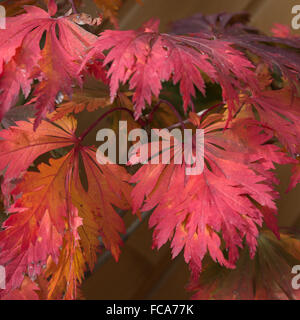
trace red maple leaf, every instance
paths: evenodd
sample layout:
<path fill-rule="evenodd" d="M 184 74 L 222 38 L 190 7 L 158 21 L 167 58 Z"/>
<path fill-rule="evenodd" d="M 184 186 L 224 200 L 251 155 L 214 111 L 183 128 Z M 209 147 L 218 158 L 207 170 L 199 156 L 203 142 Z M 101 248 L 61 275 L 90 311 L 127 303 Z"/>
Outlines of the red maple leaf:
<path fill-rule="evenodd" d="M 238 249 L 244 246 L 244 238 L 250 249 L 251 256 L 255 254 L 258 232 L 257 226 L 262 226 L 264 215 L 266 215 L 266 223 L 278 234 L 273 214 L 277 212 L 274 201 L 277 196 L 272 184 L 277 182 L 273 172 L 274 166 L 273 162 L 286 163 L 291 161 L 276 146 L 267 143 L 273 136 L 272 130 L 266 129 L 262 133 L 262 127 L 258 121 L 247 118 L 236 119 L 232 122 L 229 129 L 224 131 L 225 122 L 220 122 L 221 115 L 213 115 L 206 119 L 201 126 L 205 131 L 205 143 L 204 147 L 205 167 L 202 174 L 191 176 L 185 174 L 186 165 L 181 165 L 172 163 L 168 165 L 160 164 L 146 164 L 132 177 L 131 182 L 137 184 L 134 188 L 132 194 L 134 211 L 140 208 L 144 211 L 154 209 L 149 222 L 150 227 L 154 227 L 153 246 L 159 248 L 170 239 L 174 258 L 184 248 L 185 261 L 189 263 L 195 278 L 201 269 L 201 262 L 207 251 L 214 260 L 228 267 L 233 267 L 239 255 Z M 132 155 L 130 162 L 134 164 L 146 160 Z M 228 257 L 224 256 L 222 252 L 223 243 L 228 250 Z M 141 147 L 137 144 L 136 151 L 140 151 Z"/>
<path fill-rule="evenodd" d="M 16 126 L 12 126 L 5 130 L 0 131 L 0 171 L 5 170 L 5 179 L 2 188 L 7 187 L 7 183 L 13 179 L 18 178 L 33 162 L 37 158 L 41 155 L 49 151 L 74 144 L 76 138 L 74 134 L 76 129 L 76 122 L 70 118 L 68 119 L 65 118 L 56 122 L 58 126 L 53 125 L 49 120 L 44 120 L 34 133 L 32 129 L 34 121 L 33 119 L 26 121 L 18 121 Z"/>
<path fill-rule="evenodd" d="M 271 90 L 262 92 L 258 95 L 254 94 L 245 100 L 245 107 L 251 109 L 253 105 L 258 112 L 261 123 L 273 129 L 277 138 L 293 157 L 299 153 L 300 128 L 299 124 L 300 110 L 300 98 L 293 95 L 292 91 L 287 87 L 280 90 Z"/>
<path fill-rule="evenodd" d="M 108 73 L 110 79 L 111 99 L 115 98 L 120 83 L 125 84 L 128 80 L 130 89 L 134 89 L 133 101 L 135 105 L 135 114 L 138 119 L 146 103 L 151 104 L 152 95 L 158 97 L 162 87 L 161 82 L 172 79 L 174 84 L 180 83 L 180 91 L 183 98 L 183 105 L 185 110 L 193 104 L 192 99 L 195 95 L 195 86 L 205 95 L 205 83 L 201 71 L 209 76 L 211 80 L 220 84 L 223 90 L 223 99 L 228 102 L 230 110 L 235 110 L 235 104 L 238 100 L 238 91 L 243 89 L 246 84 L 254 90 L 258 89 L 254 72 L 252 71 L 253 65 L 242 53 L 232 47 L 232 43 L 219 40 L 214 41 L 194 36 L 181 36 L 158 33 L 158 21 L 150 21 L 137 31 L 114 31 L 108 30 L 102 33 L 85 59 L 85 64 L 93 57 L 98 58 L 103 51 L 111 49 L 104 60 L 104 65 L 110 65 Z"/>
<path fill-rule="evenodd" d="M 5 295 L 1 297 L 1 300 L 39 300 L 39 294 L 38 296 L 39 287 L 32 281 L 27 277 L 25 277 L 21 285 L 20 289 L 16 289 L 9 292 Z"/>
<path fill-rule="evenodd" d="M 298 161 L 297 163 L 293 165 L 292 169 L 292 173 L 291 180 L 290 184 L 287 190 L 287 192 L 291 190 L 296 187 L 297 184 L 300 183 L 300 162 Z"/>
<path fill-rule="evenodd" d="M 290 230 L 282 230 L 280 241 L 273 236 L 268 230 L 262 230 L 258 239 L 259 243 L 256 255 L 254 259 L 250 259 L 248 250 L 244 249 L 238 262 L 235 270 L 226 269 L 210 261 L 206 261 L 204 270 L 199 279 L 190 282 L 188 289 L 196 292 L 191 299 L 202 300 L 299 300 L 300 296 L 300 291 L 292 288 L 291 284 L 293 276 L 291 271 L 294 266 L 299 264 L 300 260 L 299 250 L 300 246 L 300 238 L 297 232 Z"/>
<path fill-rule="evenodd" d="M 271 30 L 274 36 L 280 38 L 288 38 L 292 39 L 295 38 L 295 39 L 300 37 L 297 35 L 292 34 L 292 30 L 291 30 L 290 26 L 277 23 L 274 23 L 274 25 L 272 29 Z"/>
<path fill-rule="evenodd" d="M 81 85 L 82 80 L 78 72 L 78 66 L 87 48 L 96 40 L 96 36 L 87 32 L 68 19 L 68 17 L 52 18 L 58 9 L 55 2 L 51 0 L 48 6 L 48 13 L 38 7 L 28 6 L 25 7 L 26 13 L 15 17 L 8 17 L 6 29 L 0 31 L 0 119 L 16 102 L 21 88 L 26 98 L 28 97 L 34 79 L 38 79 L 39 83 L 35 88 L 33 100 L 38 111 L 35 127 L 48 112 L 54 110 L 55 102 L 57 97 L 60 93 L 64 94 L 71 95 L 72 91 L 72 84 L 76 82 Z"/>
<path fill-rule="evenodd" d="M 116 211 L 116 207 L 127 211 L 130 207 L 130 194 L 131 188 L 127 182 L 129 177 L 125 169 L 114 164 L 102 165 L 96 161 L 102 154 L 91 148 L 82 146 L 79 139 L 74 137 L 76 122 L 74 118 L 70 117 L 61 119 L 53 123 L 48 120 L 42 121 L 38 129 L 34 131 L 32 122 L 16 122 L 17 126 L 1 131 L 2 156 L 0 160 L 0 168 L 8 166 L 3 178 L 8 179 L 25 170 L 32 161 L 42 153 L 62 146 L 73 145 L 74 147 L 67 155 L 55 160 L 51 158 L 49 166 L 43 163 L 38 166 L 39 172 L 26 172 L 20 181 L 11 193 L 14 197 L 14 202 L 8 210 L 10 214 L 7 220 L 2 224 L 3 229 L 0 233 L 0 264 L 6 267 L 6 290 L 3 295 L 19 287 L 27 274 L 34 281 L 38 275 L 45 272 L 51 279 L 49 286 L 48 298 L 56 298 L 66 290 L 65 298 L 74 298 L 77 285 L 83 278 L 86 262 L 92 269 L 96 260 L 96 255 L 100 248 L 99 236 L 101 236 L 103 244 L 118 261 L 120 251 L 119 246 L 123 243 L 120 234 L 125 232 L 124 222 Z M 86 180 L 84 186 L 79 172 L 85 172 Z M 79 159 L 82 159 L 83 168 L 80 168 Z M 14 162 L 9 160 L 14 154 Z"/>
<path fill-rule="evenodd" d="M 257 56 L 272 70 L 279 71 L 290 80 L 297 82 L 300 69 L 300 60 L 299 55 L 295 49 L 300 49 L 299 38 L 287 37 L 280 37 L 277 33 L 275 37 L 266 36 L 256 29 L 247 25 L 250 19 L 248 13 L 236 13 L 232 14 L 224 13 L 205 16 L 200 13 L 189 18 L 180 20 L 174 23 L 172 31 L 181 34 L 192 34 L 197 37 L 220 40 L 231 43 L 235 47 L 247 53 L 248 52 Z"/>

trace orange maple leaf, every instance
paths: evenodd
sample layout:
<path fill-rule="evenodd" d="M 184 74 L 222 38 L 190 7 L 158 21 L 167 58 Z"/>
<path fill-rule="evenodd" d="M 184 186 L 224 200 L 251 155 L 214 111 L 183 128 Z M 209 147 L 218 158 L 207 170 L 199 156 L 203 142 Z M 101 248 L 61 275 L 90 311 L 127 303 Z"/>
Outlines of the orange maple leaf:
<path fill-rule="evenodd" d="M 58 141 L 62 140 L 65 145 L 74 145 L 73 149 L 66 155 L 58 159 L 51 159 L 48 165 L 43 163 L 38 166 L 39 172 L 27 172 L 12 193 L 15 197 L 15 202 L 9 209 L 10 215 L 3 225 L 4 230 L 0 232 L 0 264 L 6 266 L 7 278 L 7 289 L 3 294 L 19 287 L 27 274 L 34 281 L 42 272 L 52 277 L 48 289 L 48 298 L 57 298 L 64 292 L 64 298 L 71 299 L 76 298 L 76 286 L 82 280 L 86 262 L 92 269 L 95 263 L 97 251 L 100 249 L 99 234 L 105 247 L 111 251 L 117 261 L 122 241 L 119 234 L 125 232 L 124 222 L 115 210 L 114 206 L 124 210 L 130 209 L 130 195 L 129 176 L 124 168 L 112 164 L 100 165 L 97 161 L 99 156 L 94 149 L 81 146 L 80 141 L 73 137 L 77 122 L 71 117 L 67 117 L 53 123 L 43 121 L 36 132 L 33 131 L 33 122 L 17 122 L 19 135 L 13 135 L 16 140 L 19 136 L 23 138 L 18 144 L 14 140 L 11 134 L 11 129 L 1 131 L 2 137 L 10 139 L 1 141 L 5 151 L 0 161 L 3 168 L 7 165 L 8 154 L 18 152 L 24 141 L 25 166 L 17 163 L 22 162 L 22 157 L 15 158 L 15 163 L 9 172 L 11 177 L 17 172 L 24 170 L 35 157 L 41 153 L 62 146 Z M 83 167 L 87 180 L 83 183 L 79 173 L 80 159 L 82 159 Z M 35 137 L 35 141 L 40 141 L 37 147 L 33 147 L 30 143 L 31 136 Z M 44 139 L 49 139 L 49 145 L 43 143 Z M 47 132 L 46 137 L 42 136 Z"/>
<path fill-rule="evenodd" d="M 88 79 L 83 89 L 76 87 L 73 92 L 71 100 L 69 97 L 65 97 L 63 102 L 59 106 L 56 110 L 56 114 L 53 119 L 54 120 L 59 119 L 71 113 L 77 114 L 85 110 L 92 112 L 99 108 L 103 108 L 111 105 L 109 90 L 101 82 Z"/>
<path fill-rule="evenodd" d="M 39 289 L 37 285 L 27 277 L 25 277 L 20 288 L 21 289 L 16 289 L 12 291 L 7 293 L 8 294 L 4 296 L 0 299 L 2 300 L 39 300 L 39 296 L 38 293 Z"/>

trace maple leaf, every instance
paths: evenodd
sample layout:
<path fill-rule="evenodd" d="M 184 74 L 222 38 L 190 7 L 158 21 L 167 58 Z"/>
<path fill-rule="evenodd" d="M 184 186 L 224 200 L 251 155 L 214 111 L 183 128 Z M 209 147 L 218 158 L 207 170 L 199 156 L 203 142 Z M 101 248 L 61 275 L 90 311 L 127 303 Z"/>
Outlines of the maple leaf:
<path fill-rule="evenodd" d="M 68 17 L 52 18 L 51 16 L 55 14 L 57 9 L 55 2 L 51 0 L 48 5 L 48 13 L 40 8 L 31 6 L 25 7 L 26 13 L 15 17 L 11 17 L 7 18 L 7 28 L 0 31 L 0 94 L 1 98 L 0 111 L 0 119 L 15 104 L 21 87 L 26 99 L 31 91 L 31 85 L 34 78 L 40 81 L 34 91 L 34 100 L 37 111 L 36 127 L 47 112 L 54 111 L 55 101 L 60 91 L 64 94 L 71 95 L 72 91 L 72 86 L 74 82 L 81 84 L 82 80 L 78 72 L 78 62 L 83 56 L 86 50 L 95 41 L 96 36 L 87 32 L 69 20 Z M 42 45 L 44 39 L 45 43 Z"/>
<path fill-rule="evenodd" d="M 87 148 L 82 148 L 80 153 L 83 161 L 84 170 L 86 174 L 88 183 L 88 191 L 81 190 L 79 181 L 75 182 L 76 187 L 74 203 L 76 201 L 79 214 L 85 215 L 87 209 L 93 213 L 96 222 L 104 245 L 107 249 L 111 251 L 115 259 L 118 260 L 120 252 L 120 246 L 122 243 L 119 233 L 125 233 L 124 222 L 116 212 L 113 206 L 120 208 L 122 210 L 129 210 L 131 207 L 131 201 L 130 196 L 131 188 L 127 182 L 129 181 L 129 176 L 125 169 L 117 165 L 112 164 L 104 165 L 99 165 L 99 161 L 100 153 L 96 153 L 93 149 Z M 91 252 L 90 248 L 86 248 L 85 253 Z M 77 172 L 77 178 L 80 174 Z M 94 199 L 100 199 L 97 201 Z M 90 257 L 92 262 L 92 257 Z"/>
<path fill-rule="evenodd" d="M 284 39 L 276 37 L 270 37 L 256 33 L 250 28 L 242 24 L 247 18 L 245 14 L 233 15 L 220 14 L 206 17 L 201 15 L 196 16 L 194 20 L 178 22 L 176 32 L 181 25 L 184 31 L 179 34 L 186 33 L 187 29 L 194 31 L 188 35 L 162 34 L 158 33 L 158 21 L 150 21 L 137 31 L 108 31 L 103 32 L 86 58 L 84 64 L 94 56 L 98 58 L 103 51 L 110 50 L 103 63 L 110 66 L 108 73 L 110 78 L 111 98 L 115 97 L 120 84 L 129 83 L 130 89 L 134 91 L 133 101 L 135 104 L 136 118 L 138 118 L 145 107 L 145 103 L 151 104 L 152 95 L 157 97 L 162 89 L 161 82 L 172 79 L 174 84 L 180 81 L 180 91 L 183 98 L 183 106 L 186 112 L 187 106 L 193 104 L 191 98 L 195 96 L 195 87 L 205 94 L 205 83 L 200 70 L 204 73 L 213 81 L 221 84 L 224 101 L 228 104 L 230 120 L 239 103 L 237 91 L 245 91 L 247 86 L 253 92 L 259 92 L 258 84 L 252 71 L 253 65 L 245 55 L 250 53 L 259 57 L 272 69 L 276 68 L 281 71 L 283 75 L 292 81 L 297 81 L 300 68 L 300 59 L 296 52 L 291 49 L 299 49 L 299 43 L 292 39 Z M 278 44 L 285 47 L 274 46 Z"/>
<path fill-rule="evenodd" d="M 25 7 L 25 14 L 7 19 L 7 29 L 0 32 L 0 120 L 8 114 L 3 124 L 9 126 L 11 109 L 20 99 L 21 89 L 27 105 L 33 103 L 37 111 L 37 118 L 26 121 L 16 121 L 16 124 L 0 132 L 0 169 L 4 178 L 2 186 L 4 206 L 8 216 L 0 232 L 0 265 L 5 266 L 7 275 L 7 289 L 0 293 L 1 298 L 19 298 L 76 299 L 78 287 L 83 279 L 87 266 L 92 270 L 96 262 L 98 252 L 105 247 L 118 261 L 125 225 L 119 212 L 132 209 L 134 213 L 153 210 L 149 223 L 154 228 L 153 247 L 159 248 L 170 239 L 173 258 L 183 250 L 185 261 L 190 265 L 193 285 L 199 290 L 198 276 L 202 268 L 203 259 L 209 255 L 222 266 L 234 269 L 243 247 L 248 246 L 241 254 L 241 266 L 254 267 L 248 260 L 258 252 L 258 259 L 268 253 L 274 244 L 282 258 L 287 245 L 288 254 L 299 258 L 291 248 L 300 246 L 298 242 L 284 235 L 282 248 L 265 231 L 259 238 L 259 228 L 264 222 L 279 239 L 275 201 L 278 195 L 274 188 L 279 182 L 274 173 L 274 164 L 294 164 L 290 190 L 299 182 L 299 143 L 300 133 L 299 120 L 300 112 L 295 83 L 299 81 L 300 59 L 297 51 L 300 47 L 298 38 L 287 33 L 287 29 L 277 26 L 274 37 L 268 37 L 247 25 L 249 18 L 247 14 L 196 15 L 191 20 L 178 21 L 176 34 L 158 33 L 158 21 L 152 20 L 136 31 L 104 31 L 98 38 L 75 24 L 99 25 L 102 18 L 93 19 L 86 13 L 52 18 L 58 15 L 56 1 L 48 0 L 48 12 L 36 7 Z M 222 90 L 224 109 L 222 114 L 206 116 L 212 109 L 207 109 L 200 118 L 194 111 L 181 125 L 205 130 L 203 172 L 189 176 L 186 172 L 195 167 L 186 160 L 180 165 L 175 163 L 175 158 L 185 156 L 187 144 L 173 137 L 170 150 L 161 149 L 161 142 L 155 141 L 145 145 L 136 143 L 129 164 L 144 164 L 130 180 L 126 169 L 111 163 L 107 164 L 105 156 L 94 148 L 83 146 L 82 141 L 94 124 L 78 138 L 74 135 L 77 125 L 75 119 L 64 115 L 107 106 L 117 97 L 123 108 L 116 108 L 114 120 L 125 119 L 135 111 L 135 119 L 142 117 L 139 122 L 130 120 L 128 130 L 144 124 L 146 128 L 172 126 L 176 120 L 168 104 L 159 99 L 164 81 L 172 81 L 174 85 L 178 84 L 185 112 L 192 107 L 197 90 L 206 95 L 206 82 L 211 81 L 219 84 Z M 256 292 L 249 286 L 245 294 L 257 298 L 268 296 L 265 291 L 270 287 L 275 297 L 294 297 L 283 279 L 272 271 L 273 281 L 267 280 L 267 287 L 256 285 Z M 123 1 L 94 0 L 117 27 L 116 13 Z M 42 155 L 50 151 L 68 147 L 58 159 L 50 159 L 48 164 L 40 163 L 34 172 L 27 168 Z M 149 147 L 156 149 L 156 160 L 164 157 L 165 152 L 172 151 L 172 164 L 145 164 L 149 157 Z M 101 90 L 83 88 L 83 72 L 94 75 Z M 187 155 L 194 160 L 198 140 L 194 136 Z M 278 259 L 283 270 L 289 270 L 291 258 L 288 262 Z M 119 92 L 120 85 L 128 85 L 133 92 Z M 56 114 L 46 117 L 47 113 L 62 102 Z M 144 109 L 154 103 L 154 107 L 146 116 L 142 115 Z M 279 85 L 285 86 L 288 80 L 290 85 L 281 90 L 270 90 Z M 277 255 L 270 255 L 270 261 L 276 264 Z M 246 287 L 249 283 L 248 278 L 241 277 Z M 164 131 L 162 137 L 169 138 L 170 134 Z M 270 75 L 273 70 L 280 81 Z M 232 280 L 230 289 L 237 287 Z M 205 294 L 205 285 L 199 289 Z M 109 84 L 110 100 L 106 88 Z M 135 185 L 132 191 L 129 181 Z M 258 242 L 262 249 L 257 251 Z"/>
<path fill-rule="evenodd" d="M 300 164 L 299 159 L 297 163 L 293 165 L 292 169 L 292 173 L 291 180 L 290 184 L 287 190 L 287 192 L 288 192 L 294 188 L 295 188 L 298 183 L 300 183 Z"/>
<path fill-rule="evenodd" d="M 277 23 L 276 22 L 271 30 L 274 36 L 280 38 L 299 38 L 299 36 L 297 35 L 292 34 L 292 30 L 291 29 L 288 25 L 284 25 Z"/>
<path fill-rule="evenodd" d="M 1 246 L 0 260 L 2 265 L 6 266 L 7 284 L 7 290 L 18 288 L 22 282 L 25 272 L 33 279 L 42 271 L 43 266 L 45 266 L 49 255 L 57 262 L 59 257 L 59 249 L 62 244 L 63 234 L 65 227 L 65 220 L 68 211 L 63 199 L 67 198 L 65 184 L 65 177 L 68 173 L 69 167 L 69 155 L 58 160 L 50 161 L 51 167 L 43 164 L 39 167 L 41 172 L 28 172 L 13 192 L 17 195 L 22 194 L 22 197 L 17 200 L 10 209 L 10 212 L 17 212 L 9 216 L 3 225 L 4 231 L 0 232 L 0 248 Z"/>
<path fill-rule="evenodd" d="M 245 99 L 244 104 L 245 102 L 244 108 L 252 108 L 253 105 L 258 112 L 261 123 L 266 125 L 274 130 L 277 138 L 290 153 L 293 156 L 297 155 L 299 151 L 300 128 L 299 124 L 300 114 L 300 98 L 293 95 L 293 93 L 289 87 L 278 90 L 266 90 L 257 95 L 255 94 Z"/>
<path fill-rule="evenodd" d="M 179 34 L 183 34 L 200 33 L 207 38 L 210 38 L 215 35 L 223 34 L 227 30 L 233 30 L 238 29 L 240 32 L 240 29 L 245 30 L 252 31 L 256 30 L 253 28 L 248 26 L 247 24 L 250 20 L 249 14 L 245 12 L 241 12 L 237 13 L 221 13 L 209 15 L 205 15 L 201 13 L 197 13 L 190 17 L 178 20 L 172 23 L 171 29 L 173 33 Z"/>
<path fill-rule="evenodd" d="M 17 122 L 17 127 L 1 131 L 2 137 L 8 137 L 10 140 L 1 140 L 3 147 L 4 161 L 8 161 L 6 154 L 18 152 L 21 145 L 12 140 L 11 130 L 18 129 L 23 135 L 23 139 L 28 152 L 32 151 L 26 166 L 18 164 L 5 173 L 10 177 L 18 172 L 25 169 L 35 156 L 39 155 L 44 147 L 45 152 L 61 146 L 59 140 L 68 145 L 73 144 L 74 148 L 66 155 L 56 160 L 50 159 L 50 165 L 40 164 L 37 172 L 27 172 L 12 192 L 15 202 L 8 210 L 11 214 L 2 226 L 4 230 L 0 232 L 0 263 L 6 267 L 7 277 L 7 292 L 18 288 L 21 284 L 25 274 L 33 279 L 45 272 L 50 279 L 47 298 L 57 298 L 59 294 L 65 291 L 64 298 L 69 299 L 76 297 L 76 287 L 82 280 L 86 262 L 92 270 L 96 260 L 96 255 L 100 248 L 99 235 L 101 236 L 104 246 L 111 251 L 117 261 L 120 251 L 119 247 L 122 242 L 119 233 L 125 232 L 125 227 L 122 219 L 116 212 L 116 207 L 127 211 L 130 207 L 130 194 L 131 188 L 127 182 L 129 178 L 124 168 L 114 165 L 102 165 L 97 162 L 101 154 L 90 148 L 81 146 L 74 137 L 76 122 L 70 117 L 54 122 L 43 121 L 35 132 L 32 122 Z M 79 169 L 79 158 L 82 159 L 83 167 L 86 178 L 87 189 L 84 188 Z M 28 142 L 32 136 L 36 138 L 36 148 Z M 22 135 L 13 134 L 16 140 Z M 43 145 L 43 141 L 48 141 L 49 145 Z M 19 156 L 19 162 L 23 159 Z M 45 138 L 44 133 L 48 133 Z"/>
<path fill-rule="evenodd" d="M 27 277 L 25 277 L 20 288 L 21 289 L 16 289 L 12 291 L 1 297 L 1 300 L 39 300 L 39 294 L 38 296 L 39 287 L 32 281 Z"/>
<path fill-rule="evenodd" d="M 45 120 L 42 121 L 36 131 L 32 131 L 34 120 L 25 121 L 16 121 L 17 125 L 9 127 L 7 130 L 0 131 L 0 171 L 5 170 L 5 177 L 4 184 L 15 178 L 19 178 L 21 174 L 31 165 L 36 158 L 45 153 L 52 150 L 68 146 L 74 144 L 75 138 L 76 121 L 72 118 L 65 118 L 56 122 L 57 125 Z"/>
<path fill-rule="evenodd" d="M 250 259 L 247 249 L 243 250 L 235 270 L 229 270 L 225 268 L 208 261 L 205 265 L 204 270 L 199 280 L 190 282 L 188 289 L 191 291 L 196 292 L 191 299 L 202 300 L 214 299 L 222 300 L 299 300 L 300 296 L 299 291 L 292 289 L 292 275 L 291 270 L 295 265 L 299 265 L 300 259 L 299 251 L 300 245 L 299 234 L 286 231 L 281 231 L 281 241 L 275 238 L 270 232 L 263 230 L 260 234 L 258 241 L 259 243 L 256 255 L 254 259 Z"/>
<path fill-rule="evenodd" d="M 230 42 L 233 46 L 255 55 L 262 59 L 262 61 L 268 65 L 270 69 L 276 71 L 276 68 L 281 71 L 283 75 L 293 82 L 297 82 L 300 69 L 300 59 L 296 50 L 300 48 L 299 42 L 297 38 L 287 37 L 270 37 L 263 34 L 254 28 L 248 26 L 249 15 L 245 13 L 236 13 L 232 14 L 224 13 L 205 16 L 199 13 L 189 18 L 180 20 L 174 23 L 172 31 L 181 34 L 191 33 L 197 37 L 202 37 L 206 39 L 217 39 Z"/>
<path fill-rule="evenodd" d="M 243 247 L 244 238 L 250 249 L 251 257 L 255 254 L 257 243 L 258 231 L 257 227 L 262 225 L 265 212 L 268 224 L 276 233 L 276 226 L 273 215 L 276 211 L 276 206 L 274 202 L 277 196 L 272 185 L 277 181 L 272 171 L 274 167 L 273 162 L 286 163 L 290 161 L 275 145 L 267 144 L 273 135 L 272 130 L 265 129 L 263 133 L 260 123 L 250 118 L 241 118 L 233 121 L 228 130 L 224 131 L 225 122 L 220 121 L 223 115 L 212 115 L 202 122 L 201 126 L 204 130 L 205 142 L 204 148 L 205 166 L 202 174 L 186 176 L 185 171 L 187 164 L 179 165 L 174 163 L 174 159 L 177 152 L 175 143 L 173 160 L 170 165 L 158 164 L 146 164 L 140 168 L 130 181 L 136 184 L 132 193 L 133 211 L 139 210 L 146 211 L 155 208 L 149 220 L 149 226 L 154 227 L 153 246 L 159 248 L 170 239 L 174 258 L 184 248 L 185 261 L 190 264 L 193 277 L 197 277 L 201 267 L 201 262 L 208 251 L 213 260 L 232 269 L 238 257 L 238 248 Z M 137 145 L 130 160 L 130 164 L 143 163 L 148 154 L 140 151 L 145 145 Z M 222 254 L 220 235 L 228 251 L 228 259 Z"/>
<path fill-rule="evenodd" d="M 94 57 L 98 58 L 103 51 L 110 50 L 104 61 L 104 65 L 111 65 L 107 74 L 110 78 L 111 100 L 115 98 L 119 85 L 129 82 L 130 89 L 134 89 L 133 101 L 135 105 L 135 114 L 137 119 L 145 107 L 145 103 L 151 104 L 152 95 L 158 97 L 162 87 L 161 82 L 172 79 L 174 84 L 180 83 L 180 92 L 183 98 L 185 112 L 189 105 L 193 105 L 192 100 L 196 93 L 195 86 L 204 94 L 205 90 L 205 83 L 200 70 L 208 75 L 212 81 L 220 83 L 223 90 L 223 99 L 228 102 L 230 110 L 235 110 L 235 104 L 238 100 L 237 90 L 242 90 L 246 84 L 256 91 L 257 83 L 253 70 L 254 66 L 241 52 L 233 48 L 231 43 L 220 40 L 211 40 L 194 36 L 181 36 L 158 33 L 158 21 L 150 21 L 137 31 L 114 31 L 108 30 L 102 33 L 84 60 L 83 65 Z"/>
<path fill-rule="evenodd" d="M 55 115 L 52 120 L 56 120 L 61 118 L 71 113 L 77 114 L 85 110 L 92 112 L 100 108 L 105 108 L 111 104 L 109 94 L 109 90 L 101 82 L 97 81 L 92 81 L 89 79 L 91 81 L 85 81 L 84 88 L 74 88 L 72 98 L 65 97 L 64 102 L 57 107 Z"/>
<path fill-rule="evenodd" d="M 119 28 L 118 21 L 118 12 L 120 9 L 123 3 L 123 0 L 93 0 L 96 5 L 100 8 L 103 13 L 104 17 L 108 18 L 114 26 L 115 28 Z M 141 0 L 136 0 L 137 2 L 142 3 Z"/>
<path fill-rule="evenodd" d="M 80 244 L 79 227 L 82 227 L 83 223 L 83 219 L 78 216 L 78 209 L 72 205 L 71 193 L 68 193 L 69 208 L 72 208 L 69 217 L 68 228 L 65 232 L 60 254 L 58 262 L 55 263 L 52 256 L 48 258 L 46 270 L 43 275 L 47 278 L 52 277 L 47 287 L 47 299 L 58 299 L 63 291 L 64 293 L 63 298 L 67 300 L 76 299 L 77 295 L 77 287 L 81 282 L 84 277 L 84 273 L 86 269 L 83 251 Z M 72 179 L 67 179 L 70 184 Z M 69 186 L 70 190 L 71 186 Z"/>
<path fill-rule="evenodd" d="M 10 109 L 5 115 L 1 122 L 3 129 L 6 129 L 12 126 L 16 126 L 16 121 L 23 121 L 34 118 L 35 110 L 34 106 L 26 105 L 20 105 L 22 106 L 17 106 Z"/>

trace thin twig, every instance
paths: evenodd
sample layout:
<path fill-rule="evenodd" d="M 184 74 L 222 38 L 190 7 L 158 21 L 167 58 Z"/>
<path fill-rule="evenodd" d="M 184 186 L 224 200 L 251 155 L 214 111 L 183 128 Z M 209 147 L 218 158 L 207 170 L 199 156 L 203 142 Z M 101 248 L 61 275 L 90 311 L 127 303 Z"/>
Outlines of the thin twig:
<path fill-rule="evenodd" d="M 149 114 L 148 117 L 148 121 L 151 123 L 153 119 L 153 117 L 155 113 L 158 109 L 160 107 L 161 101 L 161 99 L 153 108 Z"/>
<path fill-rule="evenodd" d="M 185 129 L 185 123 L 182 118 L 178 111 L 177 110 L 173 105 L 173 104 L 166 100 L 161 100 L 160 99 L 159 104 L 163 103 L 168 105 L 172 110 L 176 117 L 178 118 L 179 122 L 183 129 Z"/>
<path fill-rule="evenodd" d="M 201 111 L 196 114 L 202 118 L 199 120 L 202 120 L 205 115 L 206 115 L 212 110 L 216 108 L 224 105 L 224 103 L 220 103 L 211 107 Z M 165 129 L 171 130 L 178 127 L 182 126 L 182 124 L 186 124 L 190 122 L 189 118 L 188 120 L 187 118 L 185 121 L 179 122 L 168 127 Z"/>
<path fill-rule="evenodd" d="M 122 236 L 122 240 L 125 242 L 129 239 L 131 235 L 135 232 L 142 223 L 148 218 L 152 211 L 146 211 L 141 214 L 141 219 L 138 219 L 133 222 L 129 227 L 126 232 L 126 234 Z M 106 250 L 99 258 L 95 266 L 94 270 L 96 270 L 98 269 L 112 256 L 110 251 Z"/>
<path fill-rule="evenodd" d="M 97 119 L 90 127 L 86 129 L 78 139 L 80 141 L 82 141 L 98 124 L 105 118 L 110 114 L 116 111 L 124 111 L 128 112 L 134 119 L 134 112 L 129 109 L 123 107 L 119 107 L 117 108 L 111 109 L 109 110 Z"/>
<path fill-rule="evenodd" d="M 202 113 L 200 119 L 201 120 L 212 110 L 219 107 L 224 106 L 224 103 L 220 103 L 215 105 L 214 105 L 205 110 L 206 111 Z"/>
<path fill-rule="evenodd" d="M 181 123 L 186 124 L 190 122 L 190 119 L 187 119 L 182 122 L 179 122 L 168 127 L 165 129 L 171 130 L 175 128 L 177 128 L 181 126 L 183 124 Z M 198 116 L 200 116 L 208 110 L 209 109 L 204 109 L 206 110 L 203 110 L 197 113 Z"/>

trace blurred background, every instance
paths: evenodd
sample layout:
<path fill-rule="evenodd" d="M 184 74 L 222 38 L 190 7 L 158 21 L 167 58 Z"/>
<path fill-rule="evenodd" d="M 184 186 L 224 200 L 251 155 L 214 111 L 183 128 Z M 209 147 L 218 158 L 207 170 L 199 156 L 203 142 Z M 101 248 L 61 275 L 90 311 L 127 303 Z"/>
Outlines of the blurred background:
<path fill-rule="evenodd" d="M 152 231 L 148 230 L 147 219 L 130 235 L 123 248 L 118 264 L 111 258 L 105 259 L 93 274 L 86 279 L 82 287 L 84 297 L 88 299 L 187 299 L 192 295 L 184 290 L 189 278 L 188 268 L 184 262 L 182 255 L 172 261 L 169 246 L 165 245 L 158 251 L 152 251 L 151 246 Z M 198 12 L 209 14 L 224 12 L 232 12 L 245 11 L 252 15 L 251 24 L 268 34 L 274 23 L 278 23 L 290 25 L 292 17 L 291 10 L 294 5 L 300 4 L 300 0 L 296 1 L 290 0 L 228 0 L 224 1 L 216 0 L 186 0 L 182 1 L 166 0 L 143 0 L 140 5 L 134 0 L 125 0 L 119 14 L 120 29 L 134 29 L 150 18 L 155 17 L 161 19 L 161 31 L 167 31 L 169 24 L 173 21 L 190 16 Z M 290 175 L 290 168 L 286 166 L 278 169 L 278 174 L 281 180 L 280 191 L 281 197 L 278 202 L 279 212 L 278 220 L 280 226 L 294 226 L 300 224 L 300 185 L 288 194 L 284 193 L 288 185 L 288 179 Z M 88 13 L 95 14 L 96 8 L 92 1 L 84 1 Z M 135 218 L 128 215 L 125 219 L 128 226 L 135 222 Z M 91 114 L 86 114 L 86 121 L 90 123 Z"/>

